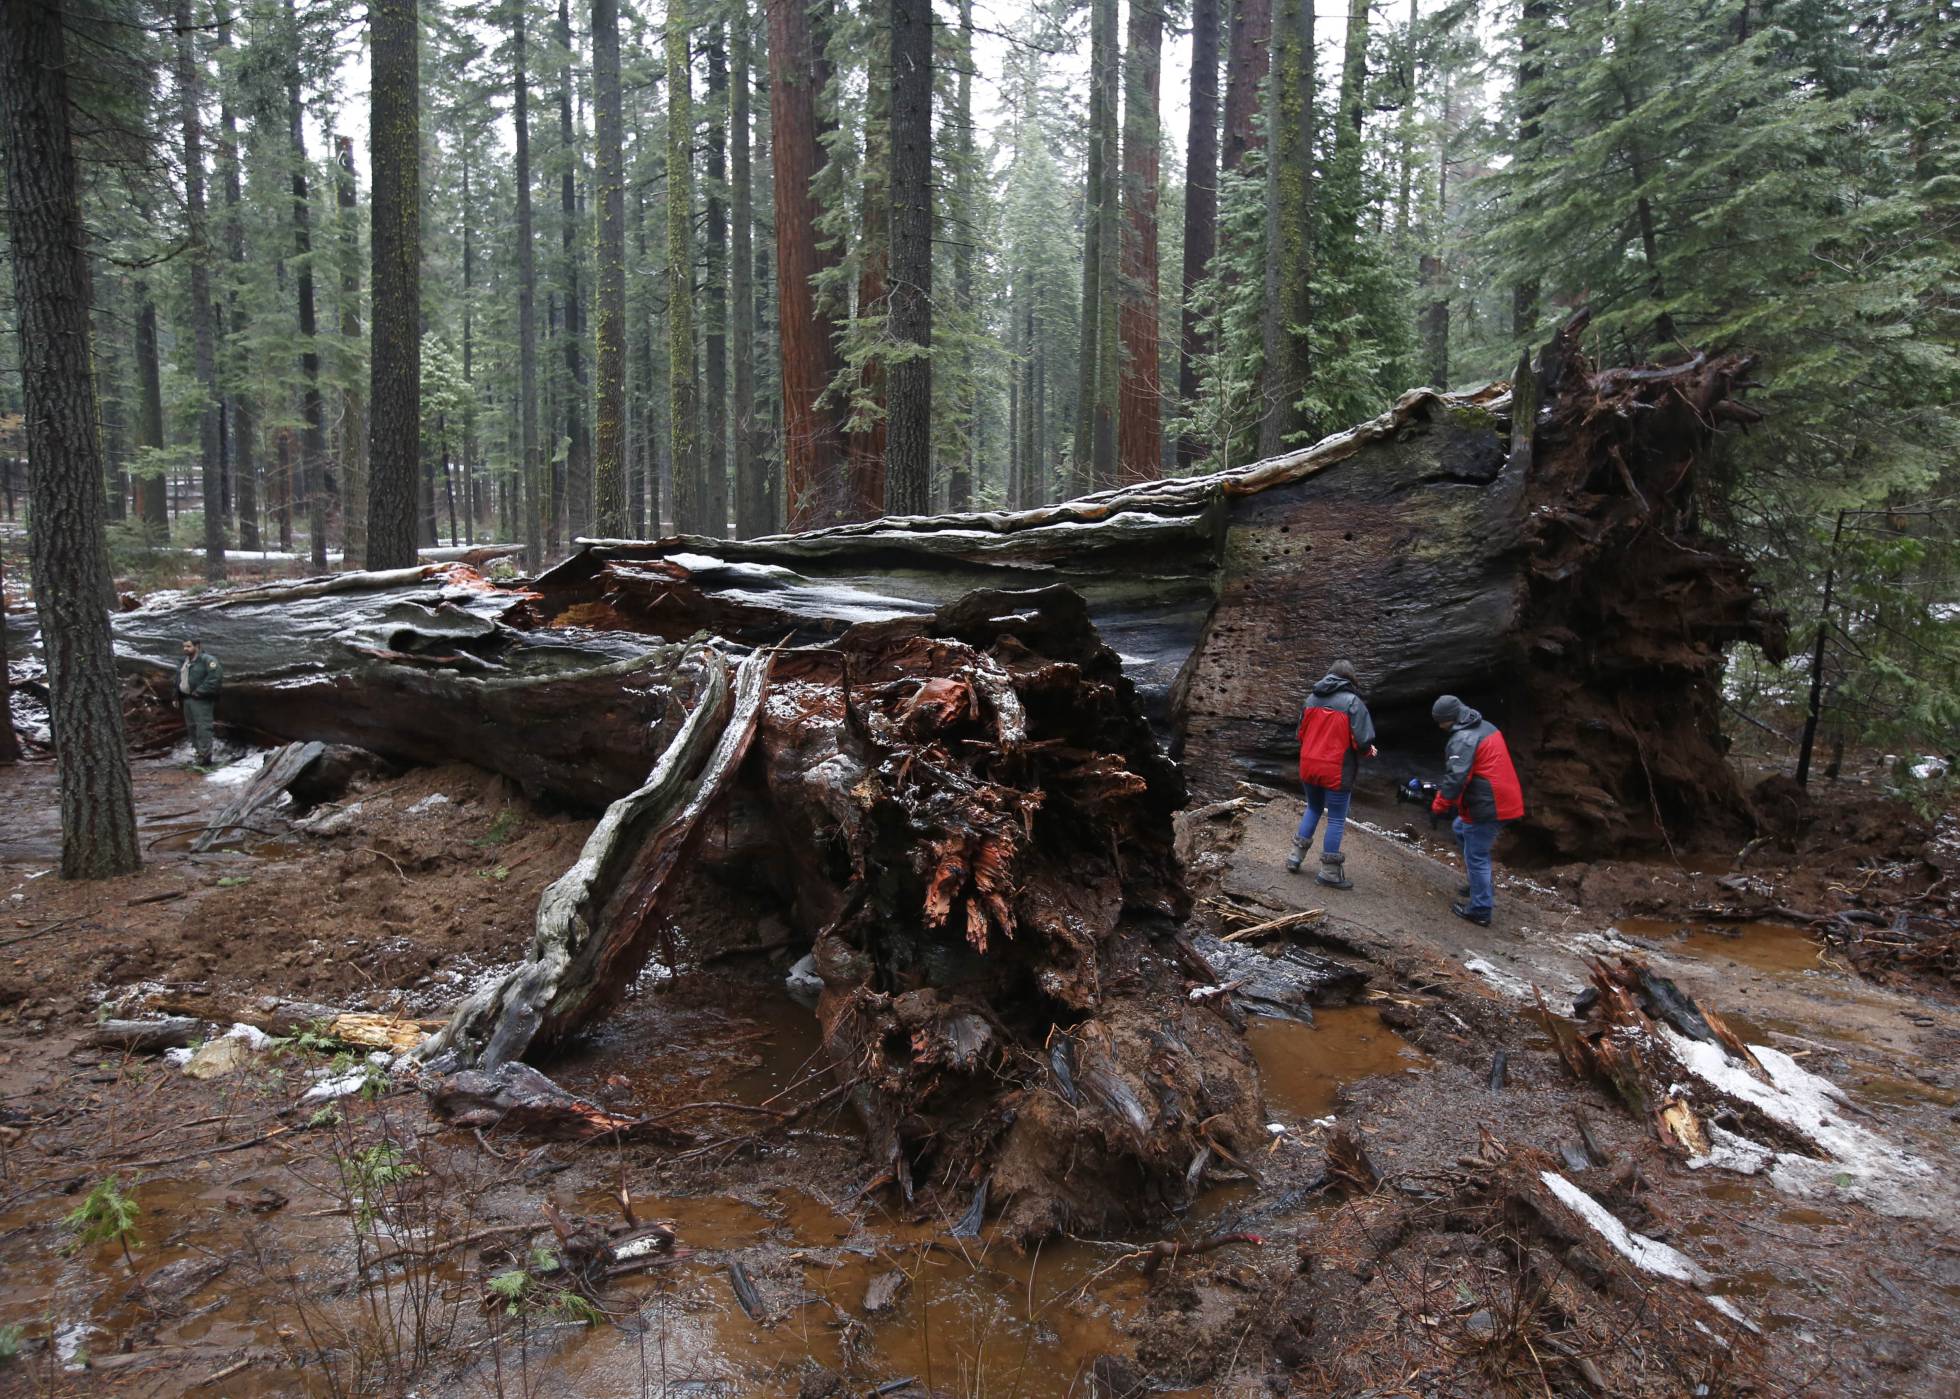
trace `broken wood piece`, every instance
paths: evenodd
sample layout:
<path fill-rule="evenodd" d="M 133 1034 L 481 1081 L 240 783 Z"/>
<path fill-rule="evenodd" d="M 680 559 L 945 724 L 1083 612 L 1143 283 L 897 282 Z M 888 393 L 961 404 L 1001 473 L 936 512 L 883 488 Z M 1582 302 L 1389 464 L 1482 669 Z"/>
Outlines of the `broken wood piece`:
<path fill-rule="evenodd" d="M 1315 908 L 1292 913 L 1223 935 L 1220 940 L 1226 942 L 1241 942 L 1287 930 L 1325 918 L 1325 908 Z"/>
<path fill-rule="evenodd" d="M 1355 1134 L 1347 1128 L 1338 1128 L 1328 1134 L 1325 1145 L 1329 1176 L 1349 1189 L 1362 1194 L 1372 1193 L 1380 1184 L 1379 1173 Z"/>
<path fill-rule="evenodd" d="M 1154 1278 L 1163 1267 L 1181 1258 L 1202 1255 L 1230 1245 L 1240 1244 L 1263 1248 L 1266 1240 L 1257 1233 L 1238 1231 L 1214 1234 L 1196 1242 L 1160 1240 L 1142 1252 L 1142 1273 L 1147 1278 Z"/>
<path fill-rule="evenodd" d="M 620 1117 L 561 1088 L 537 1070 L 521 1063 L 505 1063 L 492 1070 L 466 1070 L 444 1077 L 433 1091 L 431 1105 L 437 1116 L 459 1127 L 490 1128 L 504 1125 L 527 1135 L 574 1140 L 656 1134 L 644 1131 L 635 1119 Z M 687 1138 L 664 1127 L 657 1130 L 670 1142 Z"/>
<path fill-rule="evenodd" d="M 90 1030 L 90 1043 L 140 1054 L 188 1046 L 204 1038 L 206 1021 L 188 1016 L 171 1016 L 160 1019 L 141 1020 L 113 1019 L 101 1022 Z"/>
<path fill-rule="evenodd" d="M 767 1314 L 762 1298 L 741 1261 L 737 1259 L 729 1263 L 728 1274 L 735 1297 L 749 1319 L 758 1323 L 764 1322 Z"/>
<path fill-rule="evenodd" d="M 190 848 L 193 853 L 205 853 L 218 844 L 234 841 L 249 828 L 251 816 L 278 799 L 306 768 L 325 752 L 326 745 L 317 741 L 287 743 L 266 756 L 258 772 L 191 841 Z"/>

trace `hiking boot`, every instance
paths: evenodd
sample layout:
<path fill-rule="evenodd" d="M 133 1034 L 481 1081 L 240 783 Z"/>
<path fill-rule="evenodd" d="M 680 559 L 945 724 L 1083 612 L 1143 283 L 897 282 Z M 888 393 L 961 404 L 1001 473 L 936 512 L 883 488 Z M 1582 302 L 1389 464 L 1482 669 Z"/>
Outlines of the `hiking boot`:
<path fill-rule="evenodd" d="M 1339 852 L 1323 852 L 1321 859 L 1321 867 L 1316 876 L 1316 882 L 1321 885 L 1332 888 L 1345 890 L 1353 887 L 1352 883 L 1344 874 L 1344 854 Z"/>
<path fill-rule="evenodd" d="M 1286 870 L 1290 873 L 1299 873 L 1308 849 L 1305 843 L 1297 841 L 1293 845 L 1291 853 L 1285 863 Z"/>
<path fill-rule="evenodd" d="M 1453 915 L 1482 927 L 1490 927 L 1492 920 L 1492 915 L 1490 910 L 1479 911 L 1471 909 L 1466 903 L 1452 902 L 1451 909 Z"/>

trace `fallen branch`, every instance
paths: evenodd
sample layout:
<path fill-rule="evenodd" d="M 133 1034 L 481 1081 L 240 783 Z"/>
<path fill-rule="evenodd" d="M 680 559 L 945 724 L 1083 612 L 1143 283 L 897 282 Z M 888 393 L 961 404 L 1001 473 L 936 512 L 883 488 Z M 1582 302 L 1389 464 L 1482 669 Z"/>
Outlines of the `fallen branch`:
<path fill-rule="evenodd" d="M 1325 909 L 1316 908 L 1293 913 L 1223 935 L 1220 940 L 1224 942 L 1240 942 L 1268 935 L 1321 919 L 1325 916 Z"/>

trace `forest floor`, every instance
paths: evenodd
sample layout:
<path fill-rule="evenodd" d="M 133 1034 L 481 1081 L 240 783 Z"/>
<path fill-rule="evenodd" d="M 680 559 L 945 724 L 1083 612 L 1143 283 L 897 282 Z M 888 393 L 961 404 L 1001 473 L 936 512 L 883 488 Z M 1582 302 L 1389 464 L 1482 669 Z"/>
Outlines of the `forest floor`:
<path fill-rule="evenodd" d="M 1353 891 L 1332 892 L 1282 868 L 1299 804 L 1267 793 L 1184 818 L 1183 840 L 1200 896 L 1199 940 L 1245 921 L 1324 907 L 1306 941 L 1367 975 L 1366 990 L 1299 1020 L 1251 1019 L 1271 1142 L 1189 1211 L 1113 1237 L 1058 1239 L 1028 1253 L 896 1210 L 877 1193 L 850 1120 L 816 1099 L 815 1020 L 782 992 L 782 951 L 648 973 L 598 1034 L 548 1067 L 561 1084 L 637 1116 L 669 1111 L 687 1138 L 676 1145 L 544 1144 L 437 1124 L 412 1076 L 387 1076 L 310 1039 L 201 1054 L 213 1077 L 91 1042 L 104 1008 L 197 991 L 249 1010 L 263 996 L 427 1018 L 523 955 L 539 890 L 573 860 L 590 821 L 535 810 L 496 779 L 460 766 L 377 779 L 303 821 L 272 811 L 244 845 L 196 856 L 185 848 L 257 761 L 196 773 L 178 755 L 140 760 L 134 773 L 149 862 L 136 877 L 66 886 L 50 874 L 56 843 L 52 764 L 35 760 L 0 776 L 0 1334 L 1 1394 L 933 1394 L 1027 1398 L 1127 1394 L 1953 1394 L 1960 1386 L 1959 1133 L 1960 1013 L 1947 985 L 1864 978 L 1796 927 L 1692 925 L 1679 912 L 1714 899 L 1727 864 L 1607 864 L 1505 876 L 1492 929 L 1451 918 L 1451 852 L 1402 808 L 1360 799 L 1347 845 Z M 1607 1092 L 1568 1073 L 1533 1005 L 1532 988 L 1565 1014 L 1596 956 L 1640 956 L 1757 1045 L 1773 1046 L 1843 1090 L 1842 1116 L 1884 1149 L 1791 1193 L 1763 1175 L 1689 1168 Z M 622 1222 L 622 1191 L 636 1220 L 671 1219 L 679 1244 L 657 1267 L 608 1283 L 594 1312 L 526 1250 L 562 1221 Z M 1694 1287 L 1652 1276 L 1531 1207 L 1542 1169 L 1563 1172 L 1629 1228 L 1691 1260 Z M 1784 857 L 1793 903 L 1828 877 L 1888 877 L 1882 830 Z M 77 1243 L 64 1219 L 108 1178 L 137 1206 L 132 1247 Z M 1359 1144 L 1383 1182 L 1372 1192 L 1329 1178 L 1337 1132 Z M 1153 1243 L 1215 1243 L 1228 1232 L 1257 1236 L 1154 1266 Z M 1925 849 L 1955 863 L 1950 824 Z M 327 1099 L 350 1075 L 365 1091 Z"/>

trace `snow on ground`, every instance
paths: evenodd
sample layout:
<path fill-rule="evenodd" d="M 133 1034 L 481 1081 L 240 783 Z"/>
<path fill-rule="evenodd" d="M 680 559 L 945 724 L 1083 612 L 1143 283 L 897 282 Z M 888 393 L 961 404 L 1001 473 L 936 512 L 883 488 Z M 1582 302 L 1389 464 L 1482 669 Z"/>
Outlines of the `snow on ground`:
<path fill-rule="evenodd" d="M 1788 1193 L 1809 1196 L 1838 1196 L 1859 1200 L 1882 1214 L 1926 1218 L 1944 1217 L 1954 1205 L 1945 1191 L 1928 1189 L 1935 1172 L 1929 1164 L 1845 1117 L 1846 1097 L 1834 1083 L 1802 1068 L 1791 1056 L 1768 1046 L 1750 1046 L 1767 1079 L 1759 1079 L 1718 1045 L 1688 1038 L 1666 1025 L 1656 1027 L 1664 1042 L 1691 1075 L 1720 1094 L 1754 1108 L 1822 1153 L 1824 1158 L 1773 1150 L 1729 1132 L 1715 1138 L 1716 1150 L 1695 1165 L 1717 1165 L 1751 1174 L 1765 1169 L 1771 1182 Z"/>

